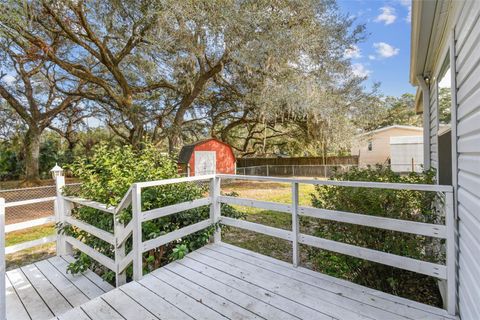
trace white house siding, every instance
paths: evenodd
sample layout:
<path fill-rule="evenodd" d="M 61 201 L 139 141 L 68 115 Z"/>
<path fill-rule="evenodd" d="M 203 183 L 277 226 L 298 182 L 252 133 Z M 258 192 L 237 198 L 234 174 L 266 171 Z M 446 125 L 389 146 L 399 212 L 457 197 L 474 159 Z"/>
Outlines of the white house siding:
<path fill-rule="evenodd" d="M 455 39 L 457 104 L 458 191 L 459 243 L 459 307 L 462 320 L 480 319 L 480 198 L 480 49 L 480 1 L 465 2 L 455 27 Z"/>
<path fill-rule="evenodd" d="M 436 84 L 433 80 L 430 86 L 430 134 L 430 164 L 433 169 L 438 169 L 438 140 L 437 136 L 438 128 L 438 119 L 437 96 L 437 91 Z"/>

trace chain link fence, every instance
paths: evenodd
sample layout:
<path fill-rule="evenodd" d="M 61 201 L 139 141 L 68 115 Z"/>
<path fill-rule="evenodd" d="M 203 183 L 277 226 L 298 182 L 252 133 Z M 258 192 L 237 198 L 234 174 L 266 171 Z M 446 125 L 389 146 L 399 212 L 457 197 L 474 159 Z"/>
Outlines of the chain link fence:
<path fill-rule="evenodd" d="M 6 225 L 23 222 L 30 220 L 46 217 L 54 214 L 54 201 L 47 201 L 49 202 L 44 202 L 11 207 L 7 207 L 5 214 Z M 55 184 L 50 186 L 46 186 L 27 188 L 0 190 L 0 198 L 4 198 L 6 203 L 42 198 L 52 197 L 56 196 L 56 188 Z M 70 188 L 79 188 L 81 184 L 77 183 L 67 184 Z"/>
<path fill-rule="evenodd" d="M 235 174 L 242 175 L 267 176 L 288 177 L 313 177 L 328 178 L 332 176 L 334 172 L 345 172 L 349 170 L 353 167 L 357 167 L 357 165 L 259 165 L 261 166 L 242 167 L 238 167 Z"/>

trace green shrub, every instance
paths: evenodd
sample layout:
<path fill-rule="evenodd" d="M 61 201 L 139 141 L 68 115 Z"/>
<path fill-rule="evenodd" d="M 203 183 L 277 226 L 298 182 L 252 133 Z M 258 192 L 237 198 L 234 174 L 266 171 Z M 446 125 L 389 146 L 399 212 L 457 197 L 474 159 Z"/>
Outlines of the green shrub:
<path fill-rule="evenodd" d="M 153 146 L 147 145 L 140 151 L 135 151 L 129 146 L 118 147 L 114 146 L 100 145 L 94 151 L 92 157 L 77 159 L 69 168 L 75 177 L 79 178 L 82 183 L 80 190 L 75 195 L 112 206 L 116 206 L 121 200 L 131 185 L 136 182 L 178 178 L 176 163 L 168 157 L 160 154 Z M 142 189 L 142 207 L 143 211 L 188 201 L 204 197 L 208 191 L 208 186 L 194 183 L 182 183 L 163 186 L 146 188 Z M 148 252 L 144 254 L 144 272 L 148 272 L 172 260 L 182 258 L 186 253 L 207 244 L 215 227 L 211 227 Z M 143 241 L 148 240 L 203 220 L 209 218 L 209 206 L 203 206 L 158 219 L 153 220 L 143 223 L 142 235 Z M 113 232 L 113 220 L 111 214 L 87 207 L 75 207 L 71 214 L 76 218 L 107 231 Z M 62 231 L 83 241 L 100 252 L 113 259 L 114 255 L 113 246 L 91 235 L 70 226 L 60 226 Z M 72 272 L 81 272 L 87 268 L 102 269 L 105 280 L 113 280 L 114 274 L 81 253 L 76 261 L 68 268 Z M 132 219 L 131 206 L 119 213 L 119 220 L 126 224 Z M 223 206 L 222 214 L 238 217 L 242 216 L 231 207 Z M 127 254 L 131 249 L 131 239 L 127 244 Z M 131 275 L 132 269 L 127 269 L 127 275 Z M 66 194 L 72 194 L 72 190 L 66 190 Z"/>
<path fill-rule="evenodd" d="M 443 219 L 435 210 L 433 206 L 435 194 L 431 192 L 327 186 L 317 186 L 312 197 L 312 205 L 315 207 L 399 219 L 430 223 L 441 223 Z M 325 273 L 384 291 L 438 305 L 440 302 L 435 280 L 425 276 L 379 264 L 323 250 L 308 248 L 309 257 L 316 269 Z M 397 232 L 324 220 L 308 221 L 314 224 L 313 231 L 316 236 L 358 246 L 432 262 L 442 262 L 443 258 L 438 249 L 441 244 L 432 238 Z M 362 169 L 353 169 L 348 172 L 334 174 L 333 180 L 429 184 L 434 182 L 435 173 L 431 171 L 420 173 L 413 173 L 403 176 L 393 172 L 388 168 L 379 166 L 374 168 Z"/>

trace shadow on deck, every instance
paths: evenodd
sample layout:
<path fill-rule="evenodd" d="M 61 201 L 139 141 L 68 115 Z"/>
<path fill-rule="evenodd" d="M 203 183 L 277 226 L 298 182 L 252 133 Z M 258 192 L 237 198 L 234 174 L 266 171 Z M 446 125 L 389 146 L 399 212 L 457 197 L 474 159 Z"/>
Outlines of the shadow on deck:
<path fill-rule="evenodd" d="M 58 319 L 186 319 L 350 319 L 453 319 L 445 310 L 418 303 L 344 281 L 303 268 L 295 268 L 290 264 L 227 244 L 221 243 L 208 245 L 187 255 L 184 259 L 172 263 L 145 276 L 139 282 L 132 282 L 110 291 L 59 316 Z M 82 281 L 90 281 L 84 277 Z"/>

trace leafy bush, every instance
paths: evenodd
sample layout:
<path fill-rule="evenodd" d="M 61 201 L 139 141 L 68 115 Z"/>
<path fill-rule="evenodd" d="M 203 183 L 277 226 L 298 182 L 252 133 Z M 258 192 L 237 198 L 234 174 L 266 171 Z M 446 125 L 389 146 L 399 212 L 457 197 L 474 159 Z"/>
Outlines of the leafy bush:
<path fill-rule="evenodd" d="M 312 203 L 314 207 L 399 219 L 430 223 L 441 223 L 443 218 L 436 212 L 433 206 L 435 194 L 431 192 L 327 186 L 317 186 L 315 192 L 312 196 Z M 440 304 L 437 286 L 434 279 L 410 272 L 328 251 L 308 248 L 309 256 L 314 265 L 319 271 L 387 292 L 434 304 Z M 315 220 L 314 235 L 345 243 L 418 259 L 434 262 L 442 262 L 443 258 L 439 251 L 440 242 L 432 238 L 397 232 L 324 220 Z M 433 184 L 435 173 L 430 171 L 402 176 L 384 167 L 379 166 L 375 168 L 363 169 L 353 169 L 345 173 L 338 173 L 333 176 L 333 180 L 429 184 Z"/>
<path fill-rule="evenodd" d="M 129 146 L 118 147 L 114 146 L 100 145 L 95 149 L 92 157 L 77 159 L 69 168 L 75 177 L 79 178 L 82 182 L 81 188 L 75 195 L 116 207 L 133 183 L 138 182 L 174 178 L 178 178 L 176 163 L 172 159 L 160 154 L 152 145 L 145 145 L 141 151 L 135 151 Z M 192 183 L 182 183 L 163 186 L 146 188 L 142 189 L 142 210 L 144 211 L 204 197 L 209 186 Z M 172 260 L 181 258 L 188 252 L 206 244 L 209 240 L 215 227 L 211 227 L 148 252 L 144 254 L 144 272 L 154 269 Z M 205 206 L 185 211 L 166 217 L 149 221 L 143 223 L 142 236 L 144 241 L 148 240 L 203 220 L 209 218 L 209 206 Z M 111 214 L 87 207 L 75 207 L 71 214 L 76 218 L 107 231 L 113 232 L 113 220 Z M 114 258 L 113 246 L 91 235 L 70 226 L 60 226 L 62 231 L 83 241 L 105 255 Z M 88 268 L 102 268 L 104 279 L 113 280 L 115 275 L 81 253 L 76 262 L 69 267 L 70 272 L 80 272 Z M 126 224 L 131 220 L 132 216 L 131 206 L 119 213 L 119 220 Z M 238 217 L 241 215 L 231 207 L 225 206 L 222 210 L 222 214 Z M 127 254 L 131 249 L 131 239 L 127 244 Z M 132 270 L 128 269 L 126 275 L 131 275 Z M 66 190 L 66 194 L 71 194 L 71 190 Z"/>

